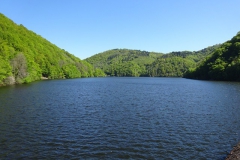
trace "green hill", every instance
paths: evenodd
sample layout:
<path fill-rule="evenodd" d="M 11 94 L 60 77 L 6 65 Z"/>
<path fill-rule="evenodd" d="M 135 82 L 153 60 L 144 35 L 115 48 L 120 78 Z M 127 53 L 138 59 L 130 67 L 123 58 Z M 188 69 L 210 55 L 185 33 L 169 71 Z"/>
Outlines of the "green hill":
<path fill-rule="evenodd" d="M 236 36 L 235 36 L 230 40 L 224 43 L 210 55 L 205 58 L 195 69 L 191 69 L 187 71 L 184 75 L 184 77 L 189 78 L 197 79 L 210 80 L 221 80 L 236 81 L 240 81 L 240 32 L 238 32 Z"/>
<path fill-rule="evenodd" d="M 73 55 L 64 50 L 59 48 L 45 39 L 33 32 L 27 29 L 22 25 L 18 25 L 0 13 L 0 86 L 5 85 L 17 83 L 26 83 L 37 80 L 41 79 L 43 77 L 51 79 L 60 78 L 68 78 L 85 77 L 100 76 L 104 74 L 101 70 L 92 68 L 94 67 L 85 61 L 81 60 Z"/>
<path fill-rule="evenodd" d="M 150 64 L 158 57 L 159 57 L 163 54 L 159 53 L 158 53 L 143 51 L 138 50 L 120 49 L 112 49 L 114 50 L 109 50 L 95 55 L 91 57 L 86 59 L 86 61 L 90 63 L 95 67 L 102 69 L 107 75 L 116 76 L 139 76 L 146 75 L 145 65 Z"/>
<path fill-rule="evenodd" d="M 197 63 L 207 55 L 208 55 L 220 45 L 215 45 L 196 52 L 183 51 L 181 52 L 172 52 L 167 54 L 152 52 L 142 51 L 138 50 L 120 49 L 115 49 L 103 52 L 95 55 L 86 59 L 86 61 L 90 63 L 95 67 L 102 69 L 107 75 L 116 76 L 137 76 L 172 77 L 182 77 L 184 72 L 185 72 L 190 68 L 196 67 Z"/>
<path fill-rule="evenodd" d="M 152 64 L 147 66 L 148 69 L 147 69 L 150 76 L 165 77 L 182 77 L 183 75 L 188 69 L 196 67 L 197 65 L 201 60 L 212 52 L 219 47 L 219 45 L 215 45 L 203 49 L 199 51 L 194 52 L 186 51 L 177 52 L 173 52 L 166 54 L 163 55 L 155 60 Z"/>

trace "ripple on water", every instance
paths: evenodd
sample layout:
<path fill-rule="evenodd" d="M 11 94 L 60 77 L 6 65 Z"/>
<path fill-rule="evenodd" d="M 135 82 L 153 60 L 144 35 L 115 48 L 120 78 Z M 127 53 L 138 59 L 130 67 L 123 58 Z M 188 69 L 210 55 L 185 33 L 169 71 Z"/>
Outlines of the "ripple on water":
<path fill-rule="evenodd" d="M 157 159 L 220 159 L 224 157 L 240 138 L 240 121 L 238 108 L 240 103 L 240 83 L 196 81 L 174 78 L 97 78 L 95 79 L 86 79 L 62 80 L 37 82 L 30 85 L 23 85 L 19 87 L 0 89 L 0 159 L 79 159 Z"/>

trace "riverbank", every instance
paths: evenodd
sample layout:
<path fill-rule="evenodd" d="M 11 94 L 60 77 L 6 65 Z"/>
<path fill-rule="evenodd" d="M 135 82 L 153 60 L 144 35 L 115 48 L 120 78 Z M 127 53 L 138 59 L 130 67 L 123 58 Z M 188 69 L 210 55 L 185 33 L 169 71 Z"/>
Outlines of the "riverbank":
<path fill-rule="evenodd" d="M 240 141 L 232 150 L 228 155 L 225 160 L 240 160 Z"/>

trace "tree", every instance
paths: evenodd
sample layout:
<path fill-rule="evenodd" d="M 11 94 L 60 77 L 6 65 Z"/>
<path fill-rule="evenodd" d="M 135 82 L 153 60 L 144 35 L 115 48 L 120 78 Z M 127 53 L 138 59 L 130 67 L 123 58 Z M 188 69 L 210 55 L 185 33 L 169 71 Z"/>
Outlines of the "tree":
<path fill-rule="evenodd" d="M 15 79 L 16 83 L 21 83 L 23 79 L 24 78 L 28 75 L 27 70 L 27 64 L 25 56 L 21 53 L 18 54 L 11 60 L 12 72 Z"/>
<path fill-rule="evenodd" d="M 5 81 L 11 74 L 11 67 L 9 63 L 5 60 L 1 57 L 3 56 L 0 56 L 0 85 L 3 85 Z"/>

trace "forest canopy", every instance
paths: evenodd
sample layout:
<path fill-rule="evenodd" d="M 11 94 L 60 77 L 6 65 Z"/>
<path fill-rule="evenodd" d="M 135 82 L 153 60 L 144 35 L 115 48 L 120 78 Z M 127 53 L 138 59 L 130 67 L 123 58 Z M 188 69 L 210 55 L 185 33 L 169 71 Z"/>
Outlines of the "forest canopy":
<path fill-rule="evenodd" d="M 190 68 L 196 67 L 199 62 L 206 56 L 220 46 L 218 44 L 213 46 L 209 47 L 196 52 L 185 51 L 173 52 L 167 54 L 152 52 L 142 51 L 138 50 L 120 49 L 115 49 L 106 51 L 95 55 L 86 59 L 86 61 L 90 63 L 95 67 L 102 69 L 105 73 L 110 76 L 131 76 L 136 77 L 140 76 L 157 77 L 182 77 L 185 72 Z"/>
<path fill-rule="evenodd" d="M 235 36 L 230 40 L 224 43 L 210 55 L 206 57 L 205 58 L 197 67 L 193 69 L 189 69 L 184 75 L 184 77 L 189 78 L 195 79 L 212 80 L 219 80 L 236 81 L 240 81 L 240 32 L 238 32 L 236 36 Z"/>
<path fill-rule="evenodd" d="M 42 76 L 49 79 L 64 78 L 90 77 L 97 76 L 104 76 L 105 74 L 99 69 L 94 67 L 87 62 L 78 58 L 48 41 L 42 37 L 24 27 L 22 24 L 18 25 L 8 18 L 0 13 L 0 86 L 5 85 L 19 83 L 28 83 L 37 80 L 41 79 Z"/>

